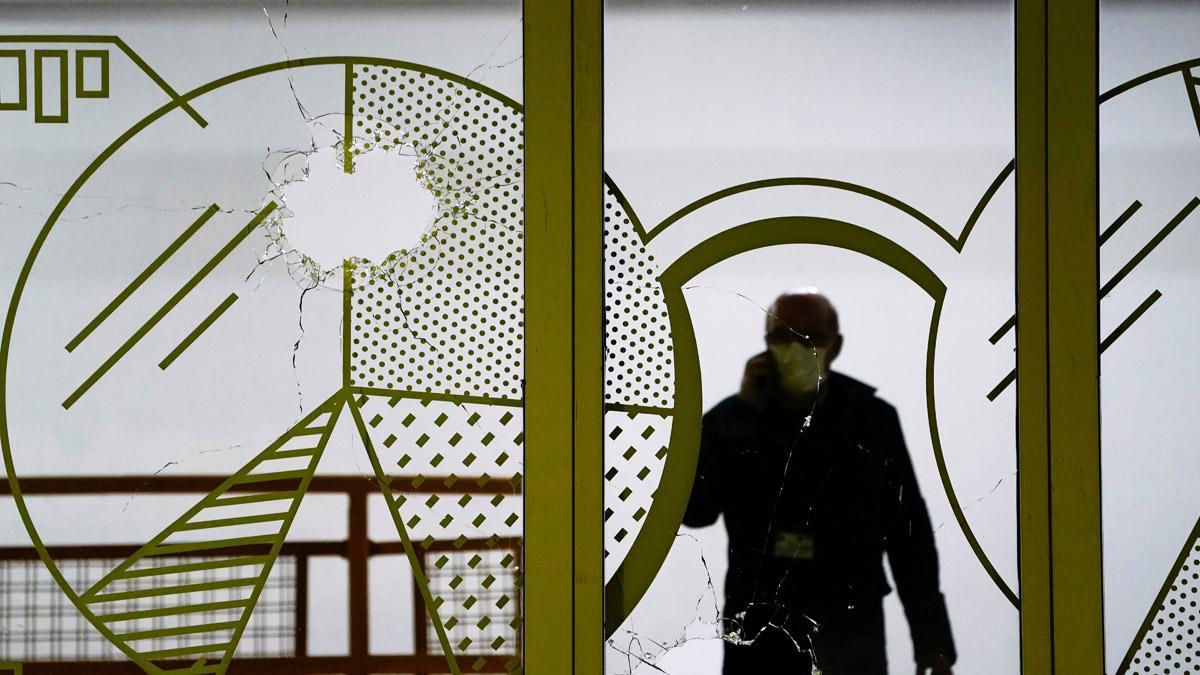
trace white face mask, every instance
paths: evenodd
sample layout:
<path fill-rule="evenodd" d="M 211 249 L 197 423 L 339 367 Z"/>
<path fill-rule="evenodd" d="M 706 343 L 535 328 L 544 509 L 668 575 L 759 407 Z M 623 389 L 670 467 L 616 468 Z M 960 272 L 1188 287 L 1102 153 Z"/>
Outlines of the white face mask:
<path fill-rule="evenodd" d="M 808 347 L 793 341 L 780 344 L 770 344 L 769 349 L 776 363 L 780 380 L 779 384 L 781 389 L 788 393 L 795 395 L 810 394 L 817 390 L 824 377 L 827 349 Z"/>

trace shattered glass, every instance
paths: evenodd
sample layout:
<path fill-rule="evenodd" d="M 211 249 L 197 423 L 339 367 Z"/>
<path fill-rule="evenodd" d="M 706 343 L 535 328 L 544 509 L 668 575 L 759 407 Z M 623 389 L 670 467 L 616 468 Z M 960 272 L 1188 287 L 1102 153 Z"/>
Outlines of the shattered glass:
<path fill-rule="evenodd" d="M 231 658 L 373 655 L 401 658 L 388 668 L 446 667 L 507 672 L 520 668 L 523 435 L 521 9 L 519 2 L 413 4 L 268 2 L 191 5 L 185 3 L 48 5 L 0 2 L 0 284 L 5 323 L 3 402 L 6 472 L 28 482 L 23 499 L 0 498 L 0 662 L 132 658 L 140 664 L 185 659 L 197 672 L 224 672 Z M 50 547 L 58 579 L 36 558 L 31 535 Z M 104 556 L 63 557 L 63 545 L 99 547 Z M 177 620 L 186 600 L 209 607 Z M 228 549 L 244 545 L 258 552 L 235 559 Z"/>

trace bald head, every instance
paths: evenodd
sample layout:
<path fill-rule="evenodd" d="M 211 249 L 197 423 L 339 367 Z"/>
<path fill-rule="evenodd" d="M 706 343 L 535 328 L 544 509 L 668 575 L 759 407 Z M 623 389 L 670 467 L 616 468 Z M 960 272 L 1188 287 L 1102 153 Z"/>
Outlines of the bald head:
<path fill-rule="evenodd" d="M 781 294 L 772 304 L 766 319 L 766 338 L 768 343 L 799 341 L 810 346 L 827 348 L 829 362 L 840 352 L 842 339 L 840 334 L 837 311 L 827 297 L 815 289 L 801 289 Z"/>
<path fill-rule="evenodd" d="M 827 297 L 815 289 L 801 289 L 780 294 L 772 304 L 766 318 L 766 329 L 768 336 L 774 331 L 783 330 L 816 337 L 815 333 L 823 333 L 831 336 L 839 334 L 838 317 L 836 310 Z"/>

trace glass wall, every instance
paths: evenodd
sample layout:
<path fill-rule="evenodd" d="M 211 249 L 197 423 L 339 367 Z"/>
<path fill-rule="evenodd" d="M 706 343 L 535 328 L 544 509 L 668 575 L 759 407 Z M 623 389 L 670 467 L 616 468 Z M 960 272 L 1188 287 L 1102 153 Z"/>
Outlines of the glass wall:
<path fill-rule="evenodd" d="M 78 673 L 94 660 L 130 659 L 149 672 L 183 668 L 193 673 L 224 673 L 236 651 L 240 670 L 297 673 L 332 667 L 351 672 L 509 672 L 520 668 L 523 438 L 523 149 L 521 4 L 503 3 L 268 3 L 6 4 L 0 9 L 0 218 L 4 223 L 0 270 L 6 316 L 0 357 L 0 430 L 9 488 L 0 520 L 0 661 L 73 662 Z"/>
<path fill-rule="evenodd" d="M 1059 345 L 1083 319 L 1039 320 L 1024 302 L 1042 294 L 1061 312 L 1082 266 L 1063 265 L 1065 171 L 1041 182 L 1024 169 L 1057 166 L 1072 137 L 1054 124 L 1070 101 L 1060 43 L 1022 32 L 1025 60 L 1046 76 L 1046 101 L 1015 88 L 1012 2 L 772 3 L 607 0 L 603 10 L 604 111 L 588 109 L 599 28 L 585 3 L 538 6 L 544 42 L 527 40 L 521 2 L 321 3 L 0 3 L 0 450 L 0 664 L 87 672 L 96 662 L 130 660 L 148 672 L 224 673 L 235 659 L 255 672 L 444 673 L 522 670 L 526 606 L 585 636 L 597 620 L 594 571 L 587 481 L 603 482 L 604 671 L 614 674 L 753 672 L 1021 672 L 1019 558 L 1026 564 L 1026 629 L 1085 630 L 1093 612 L 1044 617 L 1058 597 L 1094 598 L 1084 550 L 1088 524 L 1099 527 L 1086 486 L 1093 415 L 1050 376 L 1077 377 Z M 1184 2 L 1101 4 L 1098 240 L 1102 417 L 1104 670 L 1111 673 L 1189 672 L 1196 664 L 1197 454 L 1189 450 L 1195 266 L 1200 78 L 1200 13 Z M 596 256 L 554 257 L 587 249 L 584 188 L 599 156 L 587 147 L 603 114 L 604 470 L 588 463 L 590 360 Z M 1022 368 L 1038 362 L 1024 346 L 1047 347 L 1046 395 L 1023 396 L 1023 442 L 1024 557 L 1018 558 L 1014 102 L 1045 116 L 1043 147 L 1022 135 Z M 571 160 L 535 171 L 533 238 L 526 268 L 524 67 L 545 99 L 530 134 Z M 530 294 L 527 346 L 525 274 L 568 270 L 561 294 Z M 526 562 L 569 567 L 550 594 L 524 584 Z M 1073 649 L 1026 631 L 1026 653 L 1070 663 Z M 529 655 L 589 662 L 544 632 Z M 574 418 L 543 395 L 570 383 Z M 1043 7 L 1028 4 L 1022 26 L 1038 28 Z"/>
<path fill-rule="evenodd" d="M 1200 372 L 1194 354 L 1200 343 L 1187 327 L 1200 318 L 1194 298 L 1200 289 L 1195 253 L 1200 245 L 1200 119 L 1196 71 L 1200 56 L 1194 37 L 1200 29 L 1200 12 L 1193 3 L 1167 2 L 1150 6 L 1106 1 L 1100 5 L 1100 207 L 1101 359 L 1104 574 L 1106 673 L 1182 673 L 1195 670 L 1198 658 L 1196 576 L 1200 546 L 1197 527 L 1200 461 L 1193 444 L 1198 431 L 1191 383 Z"/>
<path fill-rule="evenodd" d="M 957 672 L 1019 672 L 1014 367 L 1013 8 L 1009 3 L 711 3 L 693 4 L 608 2 L 605 15 L 606 333 L 606 672 L 729 673 L 815 666 L 825 673 L 912 672 L 915 665 L 954 665 Z"/>

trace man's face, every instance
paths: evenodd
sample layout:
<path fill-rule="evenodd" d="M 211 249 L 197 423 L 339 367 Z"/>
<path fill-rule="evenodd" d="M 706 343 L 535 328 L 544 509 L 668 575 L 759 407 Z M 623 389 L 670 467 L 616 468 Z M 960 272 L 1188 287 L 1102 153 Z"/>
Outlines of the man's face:
<path fill-rule="evenodd" d="M 766 330 L 766 343 L 774 363 L 778 389 L 796 400 L 804 399 L 819 392 L 821 383 L 828 374 L 830 364 L 840 350 L 841 339 L 837 331 L 836 315 L 827 299 L 816 293 L 793 293 L 784 295 L 777 299 L 768 315 Z"/>

